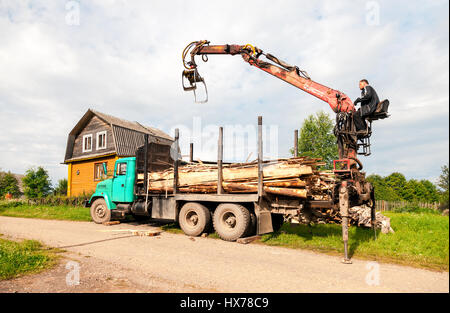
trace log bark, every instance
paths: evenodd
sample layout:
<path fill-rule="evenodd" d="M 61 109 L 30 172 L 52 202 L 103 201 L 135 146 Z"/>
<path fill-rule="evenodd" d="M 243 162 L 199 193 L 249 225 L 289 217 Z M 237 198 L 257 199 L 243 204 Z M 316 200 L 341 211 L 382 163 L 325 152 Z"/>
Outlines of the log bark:
<path fill-rule="evenodd" d="M 302 157 L 283 159 L 268 161 L 263 162 L 263 188 L 266 193 L 291 197 L 302 198 L 306 198 L 310 195 L 319 199 L 327 199 L 326 191 L 334 179 L 327 174 L 322 176 L 317 170 L 317 166 L 322 164 L 317 159 Z M 179 167 L 178 178 L 178 190 L 181 192 L 194 193 L 217 193 L 218 167 L 216 164 L 191 163 Z M 256 193 L 258 190 L 258 166 L 257 162 L 244 163 L 228 164 L 223 166 L 223 181 L 222 186 L 225 192 L 230 193 Z M 148 188 L 149 192 L 158 193 L 173 193 L 173 169 L 169 169 L 164 171 L 148 173 L 149 181 Z"/>

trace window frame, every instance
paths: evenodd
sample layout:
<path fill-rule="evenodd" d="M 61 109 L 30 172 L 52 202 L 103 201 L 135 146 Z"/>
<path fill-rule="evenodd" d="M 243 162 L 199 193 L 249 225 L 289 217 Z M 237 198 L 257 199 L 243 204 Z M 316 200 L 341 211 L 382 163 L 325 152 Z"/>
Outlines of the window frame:
<path fill-rule="evenodd" d="M 107 148 L 107 131 L 96 132 L 96 150 L 103 150 Z M 99 137 L 102 135 L 104 135 L 104 147 L 99 147 Z"/>
<path fill-rule="evenodd" d="M 116 177 L 120 176 L 124 176 L 127 175 L 128 165 L 127 167 L 128 163 L 126 162 L 118 162 L 115 170 L 115 175 Z M 125 173 L 121 174 L 123 172 L 121 171 L 122 165 L 125 165 Z"/>
<path fill-rule="evenodd" d="M 103 176 L 107 176 L 107 173 L 103 173 L 103 164 L 105 164 L 106 169 L 107 167 L 107 162 L 96 162 L 98 163 L 94 163 L 94 177 L 93 175 L 94 181 L 101 181 L 103 178 Z M 101 170 L 100 170 L 103 174 L 99 176 L 101 177 L 96 178 L 96 167 L 99 166 Z"/>
<path fill-rule="evenodd" d="M 86 134 L 88 135 L 83 135 L 82 144 L 82 151 L 83 153 L 88 152 L 92 152 L 93 142 L 92 143 L 93 139 L 93 138 L 92 134 Z M 90 149 L 85 149 L 85 140 L 86 138 L 90 138 Z"/>

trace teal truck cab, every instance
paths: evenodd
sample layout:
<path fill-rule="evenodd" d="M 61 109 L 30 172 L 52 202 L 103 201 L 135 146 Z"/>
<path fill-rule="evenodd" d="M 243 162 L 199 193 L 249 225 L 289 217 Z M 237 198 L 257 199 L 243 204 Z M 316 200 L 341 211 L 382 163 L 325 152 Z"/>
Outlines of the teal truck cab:
<path fill-rule="evenodd" d="M 135 173 L 136 157 L 129 157 L 117 160 L 115 164 L 113 178 L 107 179 L 102 181 L 97 184 L 95 192 L 91 197 L 88 203 L 91 208 L 91 215 L 94 221 L 100 223 L 107 221 L 111 219 L 111 211 L 125 206 L 134 203 L 136 196 L 134 192 L 134 188 L 136 172 Z M 106 173 L 106 168 L 104 168 L 104 172 Z M 118 212 L 124 211 L 119 209 Z"/>
<path fill-rule="evenodd" d="M 149 143 L 136 150 L 136 157 L 130 157 L 118 159 L 115 163 L 113 177 L 102 181 L 97 184 L 95 192 L 86 204 L 90 209 L 91 216 L 94 222 L 99 223 L 104 223 L 109 221 L 113 218 L 124 218 L 126 214 L 131 214 L 137 219 L 153 219 L 175 221 L 177 215 L 175 202 L 173 198 L 165 197 L 148 193 L 146 186 L 148 172 L 164 170 L 171 166 L 174 163 L 170 156 L 170 146 L 167 144 Z M 104 174 L 107 170 L 104 166 Z"/>

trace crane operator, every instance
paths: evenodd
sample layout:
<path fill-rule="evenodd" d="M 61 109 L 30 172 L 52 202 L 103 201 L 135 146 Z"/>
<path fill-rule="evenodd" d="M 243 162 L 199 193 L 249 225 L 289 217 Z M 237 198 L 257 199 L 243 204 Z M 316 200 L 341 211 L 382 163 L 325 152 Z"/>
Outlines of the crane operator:
<path fill-rule="evenodd" d="M 361 97 L 357 98 L 354 102 L 355 107 L 359 103 L 361 103 L 361 107 L 357 110 L 354 116 L 354 121 L 357 131 L 366 130 L 366 125 L 365 118 L 373 114 L 376 109 L 379 102 L 378 96 L 375 90 L 369 83 L 366 79 L 362 79 L 359 83 L 359 87 L 361 91 Z"/>

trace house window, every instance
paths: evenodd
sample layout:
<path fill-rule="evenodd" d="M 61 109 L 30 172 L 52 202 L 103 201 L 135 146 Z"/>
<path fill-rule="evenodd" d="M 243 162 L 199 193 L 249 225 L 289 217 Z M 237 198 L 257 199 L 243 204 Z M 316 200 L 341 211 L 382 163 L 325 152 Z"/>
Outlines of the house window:
<path fill-rule="evenodd" d="M 104 163 L 106 168 L 107 167 L 107 163 L 105 162 L 106 163 L 101 162 L 103 163 L 94 163 L 94 181 L 98 181 L 102 179 L 106 174 L 105 174 L 103 169 L 103 165 Z"/>
<path fill-rule="evenodd" d="M 97 133 L 97 150 L 102 149 L 106 149 L 107 140 L 107 136 L 106 131 L 102 131 L 102 132 Z"/>
<path fill-rule="evenodd" d="M 83 147 L 82 151 L 85 152 L 91 152 L 92 150 L 92 134 L 88 134 L 90 135 L 84 135 L 83 138 Z"/>

